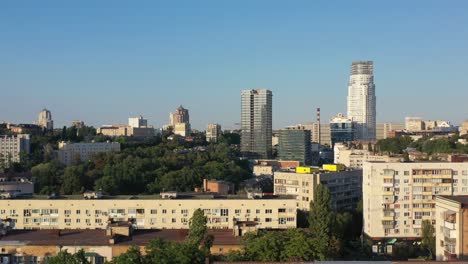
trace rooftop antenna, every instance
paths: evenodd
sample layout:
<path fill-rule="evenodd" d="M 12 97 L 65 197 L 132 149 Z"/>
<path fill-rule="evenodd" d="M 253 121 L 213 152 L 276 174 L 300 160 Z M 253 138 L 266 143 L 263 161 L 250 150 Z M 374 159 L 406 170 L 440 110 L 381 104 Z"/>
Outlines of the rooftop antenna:
<path fill-rule="evenodd" d="M 319 106 L 316 110 L 316 117 L 318 125 L 318 139 L 319 149 L 321 145 L 321 130 L 320 113 L 320 108 Z"/>

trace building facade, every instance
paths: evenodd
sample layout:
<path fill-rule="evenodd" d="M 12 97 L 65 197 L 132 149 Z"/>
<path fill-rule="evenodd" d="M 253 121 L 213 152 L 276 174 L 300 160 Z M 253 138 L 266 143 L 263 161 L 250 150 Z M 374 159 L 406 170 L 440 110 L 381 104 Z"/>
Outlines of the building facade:
<path fill-rule="evenodd" d="M 146 118 L 145 120 L 140 114 L 140 116 L 128 119 L 128 125 L 133 128 L 139 128 L 148 127 L 148 123 Z"/>
<path fill-rule="evenodd" d="M 404 130 L 404 124 L 400 123 L 377 123 L 376 134 L 376 140 L 385 139 L 388 137 L 390 131 L 400 131 Z"/>
<path fill-rule="evenodd" d="M 219 138 L 221 135 L 221 126 L 218 124 L 209 124 L 207 125 L 206 134 L 206 141 L 209 142 L 217 142 Z"/>
<path fill-rule="evenodd" d="M 331 194 L 332 206 L 335 210 L 355 208 L 361 198 L 362 178 L 362 170 L 357 170 L 339 171 L 333 172 L 314 169 L 292 172 L 282 172 L 278 171 L 274 173 L 274 193 L 278 195 L 291 195 L 296 196 L 298 209 L 305 211 L 309 210 L 311 201 L 313 201 L 316 188 L 318 184 L 322 184 L 328 188 Z"/>
<path fill-rule="evenodd" d="M 350 119 L 343 116 L 344 115 L 340 113 L 333 117 L 330 121 L 330 129 L 331 143 L 331 147 L 332 147 L 336 144 L 334 143 L 345 142 L 350 142 L 354 140 L 355 136 L 355 129 L 354 122 Z"/>
<path fill-rule="evenodd" d="M 22 154 L 26 155 L 30 153 L 30 136 L 27 134 L 20 134 L 16 135 L 10 136 L 3 135 L 5 136 L 0 136 L 0 167 L 7 168 L 12 164 L 10 163 L 21 162 Z"/>
<path fill-rule="evenodd" d="M 243 90 L 241 93 L 241 152 L 248 156 L 265 159 L 270 158 L 272 154 L 272 92 L 268 90 L 263 89 L 261 90 Z"/>
<path fill-rule="evenodd" d="M 171 113 L 170 114 L 170 124 L 173 128 L 177 124 L 186 123 L 190 123 L 189 114 L 189 110 L 184 108 L 182 105 L 178 107 L 175 112 Z"/>
<path fill-rule="evenodd" d="M 38 121 L 38 125 L 42 127 L 43 129 L 48 130 L 53 130 L 53 123 L 52 116 L 50 111 L 46 109 L 43 109 L 39 114 Z"/>
<path fill-rule="evenodd" d="M 348 86 L 347 109 L 347 115 L 352 121 L 356 122 L 356 134 L 355 136 L 356 140 L 362 140 L 367 141 L 376 139 L 376 100 L 374 78 L 374 73 L 373 75 L 374 67 L 372 61 L 359 61 L 357 62 L 353 62 L 351 66 L 351 73 Z"/>
<path fill-rule="evenodd" d="M 173 133 L 176 135 L 183 136 L 181 137 L 186 137 L 190 136 L 191 131 L 190 124 L 188 123 L 177 123 L 173 128 Z"/>
<path fill-rule="evenodd" d="M 405 130 L 410 131 L 421 131 L 425 130 L 425 123 L 422 119 L 421 117 L 406 117 L 405 120 Z"/>
<path fill-rule="evenodd" d="M 99 142 L 83 143 L 85 142 L 77 143 L 73 143 L 63 141 L 59 143 L 59 149 L 57 152 L 58 161 L 67 166 L 72 165 L 77 162 L 81 162 L 85 161 L 90 160 L 93 155 L 103 152 L 120 151 L 120 143 L 116 142 Z"/>
<path fill-rule="evenodd" d="M 312 159 L 311 147 L 310 136 L 310 131 L 302 129 L 295 127 L 284 129 L 278 131 L 279 140 L 278 143 L 278 153 L 277 158 L 281 160 L 294 160 L 298 161 L 303 165 L 311 165 Z"/>
<path fill-rule="evenodd" d="M 432 162 L 397 163 L 368 162 L 364 164 L 363 175 L 363 201 L 364 233 L 375 242 L 390 239 L 420 239 L 422 232 L 422 220 L 430 220 L 434 225 L 438 216 L 436 212 L 436 195 L 462 195 L 468 193 L 468 163 Z"/>
<path fill-rule="evenodd" d="M 468 196 L 464 195 L 465 196 L 436 196 L 436 225 L 435 229 L 436 235 L 436 259 L 442 261 L 464 260 L 468 260 L 468 245 L 467 241 L 468 237 Z"/>
<path fill-rule="evenodd" d="M 340 143 L 336 143 L 334 147 L 334 163 L 338 164 L 342 164 L 349 168 L 362 169 L 365 162 L 398 162 L 403 160 L 402 156 L 396 156 L 394 157 L 386 155 L 374 154 L 370 151 L 366 149 L 350 149 L 345 145 Z"/>
<path fill-rule="evenodd" d="M 45 197 L 37 197 L 33 200 L 25 199 L 0 200 L 0 219 L 13 219 L 16 223 L 16 229 L 106 229 L 108 221 L 118 222 L 123 221 L 130 221 L 137 229 L 188 229 L 190 217 L 196 209 L 201 208 L 208 219 L 207 227 L 213 229 L 234 229 L 239 222 L 246 221 L 251 222 L 259 229 L 283 229 L 296 227 L 296 200 L 287 198 L 255 199 L 239 198 L 211 199 L 207 198 L 191 199 L 180 199 L 176 198 L 166 199 L 151 197 L 139 196 L 139 199 L 130 199 L 122 196 L 88 200 L 76 196 L 50 200 Z"/>

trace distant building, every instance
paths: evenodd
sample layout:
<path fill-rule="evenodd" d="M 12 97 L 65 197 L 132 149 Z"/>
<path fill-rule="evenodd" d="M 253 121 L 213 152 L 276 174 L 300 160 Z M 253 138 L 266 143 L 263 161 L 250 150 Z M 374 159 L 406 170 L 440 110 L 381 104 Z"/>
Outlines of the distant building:
<path fill-rule="evenodd" d="M 207 125 L 206 134 L 206 141 L 209 142 L 217 142 L 219 137 L 221 136 L 221 126 L 218 124 L 209 124 Z"/>
<path fill-rule="evenodd" d="M 278 171 L 274 173 L 274 193 L 277 195 L 291 195 L 296 196 L 297 203 L 300 210 L 309 211 L 311 201 L 313 201 L 316 188 L 318 184 L 322 184 L 328 188 L 331 195 L 332 205 L 335 210 L 350 208 L 355 208 L 361 198 L 362 180 L 362 170 L 357 170 L 339 171 L 333 172 L 321 170 L 318 168 L 298 167 L 295 172 L 286 172 Z"/>
<path fill-rule="evenodd" d="M 73 120 L 71 126 L 76 128 L 78 129 L 84 127 L 84 122 L 80 120 Z"/>
<path fill-rule="evenodd" d="M 16 135 L 10 136 L 3 135 L 5 136 L 0 136 L 0 167 L 8 168 L 11 164 L 11 163 L 20 162 L 22 157 L 22 153 L 26 155 L 30 153 L 30 136 L 27 134 L 20 134 Z"/>
<path fill-rule="evenodd" d="M 43 128 L 35 124 L 7 124 L 7 128 L 13 133 L 18 134 L 37 134 L 42 132 L 43 130 Z"/>
<path fill-rule="evenodd" d="M 347 147 L 347 146 L 343 144 L 337 143 L 334 147 L 334 163 L 338 164 L 342 164 L 349 168 L 362 169 L 364 163 L 369 161 L 392 162 L 397 162 L 402 160 L 403 158 L 399 156 L 395 157 L 391 157 L 387 155 L 377 155 L 366 149 L 351 149 Z"/>
<path fill-rule="evenodd" d="M 139 128 L 148 127 L 147 119 L 144 119 L 140 114 L 140 116 L 128 119 L 128 125 L 133 128 Z"/>
<path fill-rule="evenodd" d="M 210 180 L 204 179 L 203 182 L 203 192 L 206 192 L 219 194 L 223 195 L 232 194 L 234 193 L 234 184 L 233 184 L 229 182 L 218 180 Z"/>
<path fill-rule="evenodd" d="M 121 125 L 105 125 L 97 129 L 97 133 L 107 136 L 114 137 L 125 136 L 129 137 L 144 138 L 151 137 L 155 136 L 155 129 L 151 126 L 137 126 L 135 125 L 146 124 L 148 123 L 145 119 L 141 119 L 137 118 L 129 118 L 129 125 L 119 124 Z"/>
<path fill-rule="evenodd" d="M 297 126 L 303 128 L 301 129 L 310 130 L 311 132 L 311 143 L 320 143 L 321 146 L 332 146 L 331 137 L 330 124 L 328 123 L 323 123 L 319 124 L 318 122 L 306 122 L 304 123 L 298 124 Z"/>
<path fill-rule="evenodd" d="M 392 131 L 401 131 L 405 129 L 404 124 L 400 123 L 377 123 L 376 135 L 376 139 L 378 140 L 385 139 L 388 137 L 389 137 L 389 132 Z"/>
<path fill-rule="evenodd" d="M 279 130 L 278 133 L 279 138 L 278 143 L 278 153 L 277 158 L 280 160 L 295 160 L 299 161 L 303 165 L 310 165 L 312 157 L 311 152 L 310 131 L 306 130 L 296 127 L 290 127 L 290 128 Z"/>
<path fill-rule="evenodd" d="M 184 108 L 182 105 L 178 107 L 175 112 L 171 113 L 170 114 L 170 124 L 173 128 L 176 124 L 187 123 L 189 124 L 190 123 L 189 114 L 189 110 Z"/>
<path fill-rule="evenodd" d="M 34 194 L 34 185 L 31 181 L 32 176 L 30 172 L 24 173 L 11 173 L 7 174 L 3 173 L 0 173 L 0 194 L 5 195 L 7 192 L 9 195 L 3 197 L 14 197 L 24 195 L 30 195 Z"/>
<path fill-rule="evenodd" d="M 355 139 L 361 141 L 376 140 L 376 100 L 374 78 L 374 66 L 372 61 L 358 61 L 356 62 L 352 62 L 350 79 L 348 85 L 347 110 L 347 117 L 356 123 L 356 132 Z"/>
<path fill-rule="evenodd" d="M 405 130 L 410 131 L 420 131 L 425 130 L 425 124 L 421 117 L 406 117 L 405 120 Z"/>
<path fill-rule="evenodd" d="M 330 129 L 331 141 L 331 145 L 332 147 L 335 143 L 342 142 L 350 142 L 354 140 L 355 136 L 355 127 L 354 122 L 350 119 L 343 116 L 344 115 L 340 113 L 334 117 L 330 120 Z"/>
<path fill-rule="evenodd" d="M 53 130 L 53 123 L 52 116 L 50 111 L 46 109 L 44 109 L 39 113 L 38 124 L 40 126 L 46 130 Z"/>
<path fill-rule="evenodd" d="M 261 90 L 243 90 L 241 93 L 241 152 L 250 157 L 267 159 L 271 157 L 272 153 L 272 91 L 263 89 Z"/>
<path fill-rule="evenodd" d="M 109 142 L 75 143 L 66 142 L 62 141 L 63 142 L 59 142 L 59 149 L 57 153 L 58 160 L 63 164 L 68 166 L 73 164 L 77 162 L 81 162 L 85 161 L 90 160 L 93 155 L 103 152 L 120 151 L 120 143 L 116 142 Z"/>
<path fill-rule="evenodd" d="M 176 135 L 183 136 L 181 137 L 186 137 L 190 136 L 191 130 L 190 124 L 188 123 L 176 123 L 173 129 L 173 133 Z"/>
<path fill-rule="evenodd" d="M 459 132 L 461 136 L 464 135 L 468 134 L 468 120 L 465 121 L 464 120 L 459 128 Z"/>
<path fill-rule="evenodd" d="M 113 137 L 124 136 L 129 136 L 130 132 L 129 131 L 130 127 L 126 125 L 104 125 L 97 129 L 97 134 L 101 134 L 107 136 Z"/>
<path fill-rule="evenodd" d="M 286 170 L 295 169 L 295 168 L 300 166 L 300 162 L 299 161 L 285 160 L 256 160 L 253 167 L 253 174 L 258 177 L 259 176 L 273 176 L 273 173 L 278 170 Z"/>

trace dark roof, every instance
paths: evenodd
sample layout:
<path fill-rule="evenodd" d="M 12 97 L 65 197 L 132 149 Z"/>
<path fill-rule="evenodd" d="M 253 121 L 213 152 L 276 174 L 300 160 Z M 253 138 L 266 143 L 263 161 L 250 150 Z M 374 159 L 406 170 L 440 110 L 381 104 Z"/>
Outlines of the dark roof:
<path fill-rule="evenodd" d="M 54 245 L 71 246 L 75 245 L 82 246 L 101 246 L 110 245 L 109 239 L 106 235 L 106 231 L 101 229 L 90 230 L 89 228 L 84 230 L 60 230 L 60 235 L 58 230 L 14 230 L 9 232 L 6 236 L 0 237 L 0 244 L 20 244 L 44 246 L 49 245 Z M 167 229 L 159 230 L 148 229 L 146 230 L 135 230 L 131 239 L 125 240 L 117 241 L 116 245 L 139 245 L 143 246 L 148 244 L 150 240 L 157 238 L 161 238 L 165 240 L 176 242 L 182 242 L 188 233 L 188 229 Z M 239 237 L 235 237 L 232 230 L 226 229 L 221 230 L 209 230 L 207 234 L 211 234 L 215 237 L 214 245 L 240 245 Z"/>
<path fill-rule="evenodd" d="M 462 207 L 468 207 L 468 195 L 454 196 L 449 196 L 441 195 L 440 197 L 450 200 L 455 201 L 461 204 Z"/>

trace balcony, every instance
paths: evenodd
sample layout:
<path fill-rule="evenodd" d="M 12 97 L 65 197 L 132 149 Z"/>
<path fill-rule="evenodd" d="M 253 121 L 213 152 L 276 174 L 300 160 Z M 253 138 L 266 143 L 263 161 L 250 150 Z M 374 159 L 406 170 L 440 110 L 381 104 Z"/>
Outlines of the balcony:
<path fill-rule="evenodd" d="M 444 221 L 444 227 L 452 230 L 455 230 L 455 223 L 452 223 L 448 221 Z"/>
<path fill-rule="evenodd" d="M 450 229 L 448 228 L 444 228 L 444 238 L 449 239 L 456 239 L 457 237 L 457 230 Z"/>

